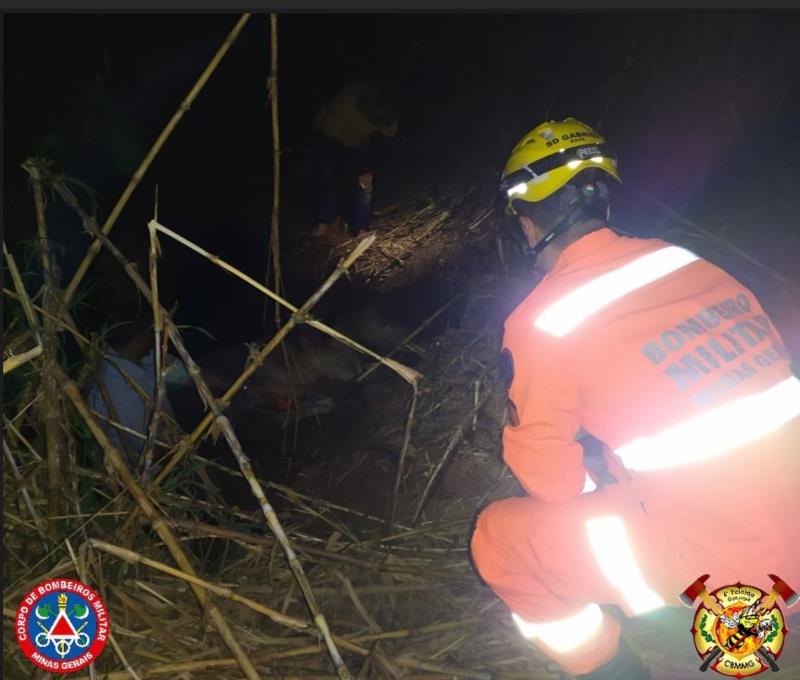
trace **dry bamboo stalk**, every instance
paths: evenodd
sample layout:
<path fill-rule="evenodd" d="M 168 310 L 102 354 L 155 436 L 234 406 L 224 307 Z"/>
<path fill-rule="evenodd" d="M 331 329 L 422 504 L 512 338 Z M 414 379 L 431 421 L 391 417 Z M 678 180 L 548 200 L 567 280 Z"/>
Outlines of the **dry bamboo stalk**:
<path fill-rule="evenodd" d="M 100 417 L 105 421 L 111 420 L 115 423 L 119 423 L 120 418 L 113 401 L 103 380 L 102 381 L 98 375 L 93 375 L 92 380 L 97 388 L 104 403 L 109 412 L 110 419 Z M 115 429 L 120 433 L 119 440 L 123 447 L 127 460 L 133 463 L 134 458 L 128 444 L 126 437 L 121 436 L 121 431 L 129 429 L 121 425 Z"/>
<path fill-rule="evenodd" d="M 65 330 L 70 332 L 79 344 L 83 345 L 87 345 L 91 344 L 89 339 L 87 338 L 68 323 L 62 318 L 51 315 L 38 305 L 31 303 L 34 310 L 44 316 L 48 316 Z M 16 293 L 7 289 L 3 289 L 4 294 L 5 294 L 13 299 L 20 301 L 23 299 Z"/>
<path fill-rule="evenodd" d="M 116 430 L 130 435 L 138 439 L 146 441 L 147 437 L 146 435 L 130 428 L 116 421 L 111 418 L 107 417 L 93 409 L 90 409 L 91 414 L 97 419 L 110 425 Z M 156 439 L 156 443 L 163 446 L 167 446 L 165 442 Z"/>
<path fill-rule="evenodd" d="M 279 222 L 280 196 L 280 140 L 278 90 L 278 39 L 277 14 L 270 13 L 270 75 L 268 81 L 268 89 L 271 106 L 272 135 L 273 147 L 273 200 L 270 237 L 270 249 L 267 270 L 267 284 L 269 280 L 270 261 L 273 269 L 273 288 L 279 295 L 283 289 L 280 255 Z M 276 300 L 274 315 L 276 327 L 281 326 L 280 305 Z"/>
<path fill-rule="evenodd" d="M 3 373 L 4 375 L 13 371 L 32 360 L 43 354 L 43 348 L 40 344 L 36 346 L 27 351 L 20 354 L 14 355 L 3 360 Z"/>
<path fill-rule="evenodd" d="M 5 455 L 13 476 L 20 490 L 20 493 L 26 506 L 37 529 L 44 539 L 45 537 L 45 526 L 35 509 L 27 489 L 24 484 L 23 478 L 4 436 L 3 441 L 3 447 Z"/>
<path fill-rule="evenodd" d="M 474 671 L 470 669 L 447 666 L 426 661 L 419 660 L 409 656 L 403 655 L 394 658 L 395 663 L 404 668 L 410 668 L 441 673 L 448 675 L 469 678 L 473 678 L 476 680 L 493 680 L 492 674 L 488 672 L 484 672 Z"/>
<path fill-rule="evenodd" d="M 280 543 L 320 633 L 325 641 L 333 663 L 343 680 L 347 680 L 351 677 L 332 639 L 324 616 L 319 609 L 299 561 L 291 546 L 278 518 L 254 474 L 249 460 L 244 453 L 227 417 L 222 415 L 220 404 L 212 395 L 197 366 L 183 344 L 178 330 L 169 318 L 165 317 L 171 338 L 198 390 L 212 410 L 203 421 L 207 425 L 214 419 L 222 431 L 265 516 L 266 521 Z M 295 311 L 287 322 L 261 351 L 241 376 L 246 376 L 264 361 L 269 354 L 297 324 L 338 279 L 371 244 L 374 239 L 374 234 L 372 239 L 364 239 L 339 265 L 299 310 Z M 69 205 L 79 213 L 87 230 L 94 234 L 118 259 L 146 299 L 153 300 L 151 291 L 135 270 L 119 251 L 97 227 L 96 221 L 81 208 L 71 191 L 59 180 L 55 178 L 54 187 Z M 154 481 L 154 486 L 158 485 L 177 462 L 187 446 L 179 448 Z M 129 526 L 136 516 L 133 512 L 125 524 Z M 199 438 L 199 425 L 195 432 Z M 191 441 L 191 436 L 183 441 Z"/>
<path fill-rule="evenodd" d="M 418 389 L 416 383 L 412 387 L 412 395 L 404 431 L 403 440 L 396 473 L 388 529 L 390 535 L 393 531 L 395 522 L 400 484 L 401 482 L 403 469 L 410 441 L 418 395 Z"/>
<path fill-rule="evenodd" d="M 58 327 L 68 330 L 75 338 L 78 343 L 84 345 L 89 345 L 90 341 L 76 330 L 76 325 L 70 316 L 63 303 L 58 314 L 49 311 L 33 303 L 26 290 L 14 258 L 7 250 L 3 241 L 4 254 L 15 286 L 16 293 L 4 288 L 4 293 L 10 297 L 17 299 L 21 302 L 27 320 L 30 326 L 30 332 L 38 341 L 41 337 L 39 321 L 33 311 L 34 309 L 41 314 L 46 321 L 50 321 Z M 41 174 L 47 176 L 46 170 L 39 168 Z"/>
<path fill-rule="evenodd" d="M 457 628 L 469 626 L 481 622 L 481 617 L 475 616 L 458 620 L 433 624 L 415 629 L 411 628 L 402 629 L 376 634 L 367 634 L 353 637 L 354 642 L 367 642 L 380 639 L 391 639 L 416 638 L 431 633 L 436 633 Z"/>
<path fill-rule="evenodd" d="M 58 364 L 57 326 L 46 316 L 43 322 L 41 342 L 43 356 L 42 385 L 44 397 L 44 411 L 43 415 L 46 439 L 47 463 L 48 516 L 61 515 L 63 478 L 62 473 L 64 449 L 62 433 L 59 426 L 59 393 L 55 375 L 55 368 Z M 38 162 L 29 159 L 22 166 L 30 176 L 33 190 L 37 230 L 42 265 L 43 281 L 42 305 L 51 315 L 58 307 L 56 297 L 56 279 L 50 252 L 45 215 L 45 200 L 43 186 L 43 172 Z M 56 525 L 49 521 L 49 530 L 53 535 L 56 530 Z"/>
<path fill-rule="evenodd" d="M 427 483 L 419 500 L 411 524 L 416 525 L 425 503 L 432 488 L 440 473 L 449 459 L 452 453 L 462 438 L 467 425 L 471 422 L 473 415 L 479 411 L 491 395 L 491 391 L 487 391 L 477 404 L 470 411 L 465 418 L 462 419 L 452 436 L 442 456 L 433 472 L 429 477 Z"/>
<path fill-rule="evenodd" d="M 86 559 L 86 554 L 88 551 L 88 546 L 85 541 L 79 550 L 80 556 L 76 554 L 68 537 L 64 542 L 81 582 L 89 584 L 89 580 Z M 109 642 L 126 671 L 134 680 L 141 680 L 137 673 L 133 670 L 124 654 L 115 639 L 113 633 L 109 632 Z M 97 672 L 94 663 L 89 665 L 89 672 L 92 680 L 97 680 Z M 84 533 L 84 539 L 88 542 L 88 538 Z"/>
<path fill-rule="evenodd" d="M 448 677 L 457 677 L 474 678 L 478 680 L 491 680 L 493 674 L 443 665 L 417 659 L 408 655 L 403 655 L 392 659 L 384 657 L 387 662 L 401 667 L 424 670 L 442 674 Z M 219 659 L 211 661 L 193 661 L 166 665 L 150 669 L 145 673 L 145 677 L 150 677 L 150 673 L 159 675 L 175 673 L 182 670 L 197 671 L 213 668 L 224 668 L 233 666 L 231 659 Z M 277 652 L 267 652 L 253 655 L 257 663 L 265 663 L 271 661 L 318 653 L 322 651 L 316 644 Z M 370 651 L 353 645 L 353 651 L 365 657 L 369 656 Z M 333 679 L 338 676 L 325 676 Z"/>
<path fill-rule="evenodd" d="M 62 562 L 44 574 L 37 570 L 42 567 L 57 553 L 61 551 L 60 543 L 34 564 L 33 564 L 11 585 L 7 586 L 3 594 L 7 601 L 12 601 L 37 584 L 44 580 L 62 575 L 72 570 L 73 566 L 70 561 Z M 93 519 L 108 514 L 104 512 L 125 495 L 126 491 L 121 491 L 116 496 L 112 497 L 102 506 L 97 510 L 90 514 L 81 513 L 81 518 L 88 517 L 87 521 L 83 523 L 66 538 L 72 538 L 82 531 L 85 526 Z M 93 473 L 76 468 L 76 472 L 97 482 L 107 483 L 108 476 L 97 473 Z M 20 586 L 21 580 L 32 574 L 37 574 L 35 579 Z M 68 515 L 52 518 L 69 517 Z"/>
<path fill-rule="evenodd" d="M 465 294 L 461 292 L 443 305 L 427 318 L 413 331 L 407 336 L 385 356 L 389 358 L 405 346 L 445 311 L 457 300 Z M 375 364 L 367 369 L 357 378 L 356 382 L 360 382 L 375 370 L 379 364 Z"/>
<path fill-rule="evenodd" d="M 142 677 L 146 679 L 183 672 L 200 671 L 215 669 L 222 669 L 231 666 L 230 660 L 216 660 L 189 662 L 178 664 L 166 664 L 162 666 L 150 668 L 144 671 Z M 404 680 L 452 680 L 453 676 L 448 674 L 434 673 L 414 674 L 403 675 Z M 290 675 L 281 673 L 280 680 L 337 680 L 337 675 Z M 114 671 L 102 674 L 102 680 L 128 680 L 129 676 L 126 671 Z M 531 675 L 517 677 L 513 675 L 498 675 L 493 677 L 497 680 L 527 680 Z M 86 676 L 75 678 L 75 680 L 93 680 Z M 177 678 L 186 680 L 186 675 L 178 675 Z"/>
<path fill-rule="evenodd" d="M 227 408 L 233 397 L 270 354 L 283 340 L 286 335 L 297 325 L 302 322 L 307 322 L 307 314 L 314 305 L 352 264 L 374 242 L 375 234 L 360 241 L 354 250 L 337 267 L 300 309 L 289 306 L 293 313 L 287 322 L 278 331 L 269 342 L 265 344 L 241 374 L 217 401 L 209 393 L 205 400 L 210 404 L 218 401 L 221 408 Z M 194 430 L 180 445 L 154 481 L 155 486 L 159 485 L 186 452 L 202 435 L 216 417 L 213 411 L 206 414 Z M 251 279 L 250 280 L 257 288 L 262 286 Z M 190 375 L 195 379 L 195 375 L 189 368 Z M 178 238 L 179 242 L 184 242 L 183 236 Z M 270 291 L 270 295 L 280 298 Z M 163 231 L 160 224 L 156 227 Z"/>
<path fill-rule="evenodd" d="M 251 16 L 246 12 L 238 20 L 178 108 L 164 128 L 135 172 L 102 227 L 102 233 L 107 236 L 113 228 L 121 212 L 124 208 L 133 192 L 139 184 L 155 158 L 184 115 L 190 108 L 194 101 Z M 101 242 L 95 239 L 66 289 L 64 299 L 66 304 L 70 301 L 90 265 L 101 249 Z"/>
<path fill-rule="evenodd" d="M 341 522 L 336 518 L 332 519 L 327 517 L 323 513 L 316 510 L 304 502 L 299 498 L 295 498 L 291 500 L 300 510 L 309 515 L 316 518 L 332 527 L 334 530 L 346 535 L 352 542 L 357 543 L 358 539 L 351 529 Z"/>
<path fill-rule="evenodd" d="M 296 313 L 299 309 L 279 295 L 250 277 L 217 256 L 212 254 L 196 244 L 159 223 L 155 222 L 154 227 L 160 232 L 165 234 L 201 255 L 224 270 L 242 280 L 291 311 Z M 421 376 L 417 371 L 388 358 L 381 356 L 357 342 L 314 318 L 305 318 L 303 322 L 353 349 L 369 356 L 394 371 L 409 383 L 416 382 Z M 357 244 L 356 249 L 360 247 L 362 243 L 372 244 L 376 237 L 375 233 L 363 239 Z M 226 401 L 226 396 L 222 396 L 222 400 Z"/>
<path fill-rule="evenodd" d="M 399 680 L 402 674 L 399 668 L 388 658 L 381 645 L 381 641 L 376 641 L 373 645 L 370 654 L 373 657 L 374 663 L 380 677 L 384 680 Z"/>
<path fill-rule="evenodd" d="M 184 574 L 195 576 L 194 570 L 186 555 L 173 535 L 166 520 L 144 492 L 130 472 L 116 448 L 112 446 L 105 433 L 92 416 L 77 387 L 58 366 L 58 377 L 64 392 L 90 429 L 94 437 L 105 453 L 106 459 L 140 507 Z M 258 680 L 259 676 L 251 662 L 234 637 L 229 626 L 216 606 L 211 602 L 203 588 L 192 584 L 195 595 L 206 612 L 212 624 L 232 653 L 245 676 L 250 680 Z"/>
<path fill-rule="evenodd" d="M 278 624 L 299 631 L 306 631 L 310 626 L 309 622 L 298 618 L 284 615 L 251 599 L 241 595 L 228 588 L 214 584 L 194 575 L 141 555 L 133 551 L 95 539 L 90 539 L 89 544 L 93 547 L 108 553 L 131 564 L 140 564 L 152 568 L 200 587 L 230 600 L 244 605 L 262 614 Z"/>
<path fill-rule="evenodd" d="M 185 581 L 195 586 L 204 588 L 214 593 L 241 604 L 266 616 L 278 624 L 301 631 L 310 629 L 310 625 L 307 621 L 286 615 L 271 609 L 251 599 L 234 592 L 228 588 L 216 585 L 204 580 L 189 572 L 171 567 L 162 563 L 152 560 L 130 550 L 95 539 L 90 539 L 89 543 L 93 547 L 113 555 L 128 562 L 142 564 L 158 570 Z M 346 638 L 336 637 L 334 641 L 345 648 L 360 654 L 365 655 L 369 652 Z"/>
<path fill-rule="evenodd" d="M 4 239 L 2 243 L 3 252 L 17 295 L 30 328 L 33 332 L 38 343 L 40 343 L 40 336 L 38 332 L 39 323 L 33 311 L 33 305 L 27 293 L 20 273 L 14 258 L 7 249 Z M 11 292 L 6 290 L 7 294 Z"/>
<path fill-rule="evenodd" d="M 430 578 L 452 578 L 452 573 L 442 570 L 438 570 L 425 567 L 400 564 L 391 564 L 383 562 L 373 562 L 341 554 L 307 546 L 300 546 L 300 551 L 312 556 L 316 556 L 335 561 L 352 564 L 352 565 L 383 572 L 409 574 L 424 576 Z"/>
<path fill-rule="evenodd" d="M 172 634 L 167 626 L 149 614 L 145 610 L 135 599 L 127 594 L 121 589 L 109 584 L 110 588 L 117 597 L 143 621 L 154 630 L 168 642 L 172 645 L 173 650 L 179 650 L 186 646 Z"/>
<path fill-rule="evenodd" d="M 372 651 L 369 656 L 367 656 L 358 672 L 357 680 L 368 680 L 370 671 L 373 661 L 373 656 Z"/>
<path fill-rule="evenodd" d="M 36 572 L 39 567 L 54 554 L 61 551 L 61 546 L 58 546 L 36 564 L 32 565 L 31 569 L 14 583 L 6 587 L 3 593 L 4 605 L 12 602 L 15 608 L 19 603 L 18 599 L 37 584 L 48 579 L 63 575 L 74 570 L 74 566 L 70 560 L 62 561 L 54 567 L 43 574 Z M 27 582 L 20 583 L 20 579 L 29 574 L 35 572 L 38 574 L 35 578 Z"/>
<path fill-rule="evenodd" d="M 109 641 L 114 651 L 123 665 L 127 674 L 134 680 L 142 680 L 140 675 L 135 671 L 128 661 L 125 655 L 113 635 L 109 632 Z M 93 665 L 90 668 L 90 672 L 94 670 Z"/>
<path fill-rule="evenodd" d="M 29 329 L 27 329 L 14 333 L 9 330 L 9 334 L 5 340 L 3 350 L 7 352 L 12 353 L 19 351 L 19 348 L 27 344 L 34 336 L 33 332 Z"/>
<path fill-rule="evenodd" d="M 434 583 L 415 583 L 391 585 L 372 585 L 354 586 L 354 590 L 360 597 L 364 596 L 377 595 L 398 594 L 438 590 L 451 587 L 449 583 L 436 582 Z M 343 596 L 342 589 L 333 586 L 315 586 L 315 594 L 327 596 Z M 259 593 L 273 590 L 272 586 L 246 585 L 246 584 L 239 587 L 239 592 L 257 592 Z"/>
<path fill-rule="evenodd" d="M 33 446 L 17 428 L 14 424 L 14 421 L 10 420 L 5 416 L 3 416 L 3 423 L 16 438 L 25 447 L 37 463 L 42 463 L 42 458 Z M 18 418 L 14 418 L 15 421 Z"/>
<path fill-rule="evenodd" d="M 471 617 L 461 620 L 434 624 L 416 629 L 404 629 L 377 634 L 371 634 L 356 636 L 349 639 L 354 642 L 366 642 L 380 640 L 414 638 L 430 633 L 435 633 L 456 628 L 469 626 L 481 621 L 480 617 Z M 234 667 L 236 663 L 234 658 L 223 659 L 203 660 L 181 662 L 152 668 L 144 672 L 144 678 L 153 677 L 157 675 L 168 675 L 183 671 L 199 671 Z M 253 655 L 254 661 L 259 664 L 275 660 L 321 653 L 322 649 L 319 645 L 307 645 L 279 652 L 270 651 L 258 652 Z M 127 676 L 123 671 L 108 675 L 104 680 L 112 679 L 124 680 Z M 8 617 L 12 618 L 17 614 L 9 609 Z M 334 679 L 338 676 L 327 676 Z M 365 654 L 366 659 L 370 656 Z M 410 678 L 415 676 L 404 676 Z"/>
<path fill-rule="evenodd" d="M 273 482 L 267 480 L 259 479 L 262 484 L 277 491 L 285 498 L 291 502 L 300 506 L 299 499 L 320 505 L 324 508 L 338 511 L 367 519 L 380 524 L 385 524 L 385 518 L 381 518 L 370 514 L 360 512 L 344 506 L 330 502 L 324 499 L 312 497 L 301 493 L 284 485 Z M 241 472 L 233 469 L 223 464 L 208 459 L 196 454 L 195 458 L 201 460 L 206 464 L 224 471 L 228 474 L 241 477 Z M 403 529 L 411 529 L 397 523 L 397 527 Z"/>
<path fill-rule="evenodd" d="M 334 574 L 342 584 L 347 595 L 350 599 L 357 610 L 368 626 L 373 632 L 378 633 L 382 632 L 381 628 L 375 619 L 374 619 L 366 608 L 353 587 L 352 582 L 341 571 L 337 569 Z"/>
<path fill-rule="evenodd" d="M 152 228 L 148 227 L 150 240 L 149 263 L 151 299 L 151 306 L 154 322 L 154 348 L 155 356 L 154 367 L 156 383 L 156 403 L 150 415 L 146 441 L 142 451 L 141 470 L 141 480 L 146 480 L 152 463 L 155 441 L 164 402 L 166 398 L 165 361 L 165 352 L 167 336 L 164 336 L 164 348 L 162 348 L 162 336 L 164 332 L 162 310 L 159 300 L 158 285 L 157 260 L 159 253 L 159 246 L 156 234 Z M 156 201 L 156 216 L 157 214 L 157 199 Z"/>
<path fill-rule="evenodd" d="M 22 305 L 32 333 L 42 347 L 43 361 L 42 380 L 45 411 L 44 417 L 47 437 L 46 442 L 49 448 L 52 432 L 58 437 L 58 446 L 65 455 L 59 463 L 66 468 L 66 475 L 59 474 L 59 479 L 64 475 L 71 486 L 71 494 L 58 494 L 59 500 L 71 497 L 79 512 L 78 484 L 71 444 L 72 432 L 64 426 L 63 398 L 58 394 L 48 367 L 57 361 L 58 342 L 57 333 L 64 328 L 73 330 L 76 325 L 60 298 L 62 292 L 55 286 L 55 263 L 50 259 L 44 211 L 43 181 L 49 173 L 45 165 L 40 161 L 30 159 L 22 166 L 31 174 L 36 211 L 37 229 L 39 235 L 43 261 L 44 285 L 41 290 L 42 298 L 43 332 L 33 310 L 35 306 L 28 295 L 15 261 L 3 244 L 5 254 L 18 296 Z M 49 488 L 48 501 L 50 518 L 61 513 L 52 510 L 58 503 L 52 499 L 52 488 Z M 48 448 L 48 487 L 51 477 L 52 450 Z M 61 422 L 51 425 L 51 420 L 60 418 Z M 23 364 L 12 362 L 13 366 L 10 370 Z M 76 339 L 84 337 L 75 331 Z M 63 317 L 65 321 L 61 322 L 58 317 Z"/>

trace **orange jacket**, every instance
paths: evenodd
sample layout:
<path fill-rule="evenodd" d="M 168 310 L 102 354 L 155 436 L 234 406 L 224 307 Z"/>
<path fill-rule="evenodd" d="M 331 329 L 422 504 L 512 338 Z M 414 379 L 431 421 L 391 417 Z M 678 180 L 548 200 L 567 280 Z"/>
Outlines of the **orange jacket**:
<path fill-rule="evenodd" d="M 553 269 L 506 320 L 503 346 L 513 354 L 514 374 L 508 393 L 517 413 L 503 433 L 504 459 L 529 494 L 545 501 L 564 501 L 581 493 L 587 478 L 580 444 L 574 440 L 581 427 L 614 450 L 608 465 L 617 477 L 629 475 L 623 469 L 648 470 L 695 462 L 704 456 L 731 448 L 731 441 L 752 441 L 800 414 L 800 382 L 793 378 L 782 340 L 752 293 L 729 275 L 686 250 L 655 239 L 626 238 L 606 228 L 586 235 L 565 249 Z M 775 422 L 760 418 L 766 411 Z"/>

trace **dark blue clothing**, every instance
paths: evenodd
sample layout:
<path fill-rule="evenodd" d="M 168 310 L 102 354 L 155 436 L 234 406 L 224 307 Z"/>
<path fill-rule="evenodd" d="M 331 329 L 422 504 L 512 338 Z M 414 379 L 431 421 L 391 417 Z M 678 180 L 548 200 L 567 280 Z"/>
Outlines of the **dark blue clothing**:
<path fill-rule="evenodd" d="M 332 223 L 337 215 L 342 215 L 349 223 L 354 233 L 368 229 L 371 221 L 372 185 L 361 189 L 358 179 L 361 174 L 370 170 L 368 156 L 364 148 L 349 148 L 319 132 L 315 138 L 314 151 L 314 187 L 315 195 L 314 204 L 315 218 L 317 223 Z"/>

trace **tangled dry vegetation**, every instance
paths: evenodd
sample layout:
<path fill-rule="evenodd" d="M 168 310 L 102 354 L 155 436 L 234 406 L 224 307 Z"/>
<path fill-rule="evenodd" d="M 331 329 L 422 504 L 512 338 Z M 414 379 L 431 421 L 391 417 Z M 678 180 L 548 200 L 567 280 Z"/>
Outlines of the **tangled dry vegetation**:
<path fill-rule="evenodd" d="M 454 217 L 449 208 L 396 208 L 395 225 L 369 239 L 341 241 L 342 258 L 315 294 L 299 308 L 281 301 L 293 313 L 272 340 L 254 351 L 254 361 L 223 395 L 212 395 L 153 289 L 98 228 L 62 180 L 35 163 L 29 164 L 43 254 L 48 252 L 43 194 L 46 187 L 78 211 L 85 226 L 116 258 L 153 309 L 159 341 L 171 344 L 184 361 L 209 411 L 191 434 L 160 427 L 151 447 L 160 466 L 154 480 L 128 468 L 81 396 L 102 343 L 75 326 L 65 304 L 66 294 L 43 265 L 44 285 L 36 294 L 27 290 L 12 255 L 4 251 L 11 287 L 3 292 L 21 311 L 5 330 L 4 373 L 17 384 L 5 405 L 4 548 L 6 677 L 39 677 L 17 651 L 12 624 L 19 598 L 33 585 L 52 576 L 74 576 L 97 588 L 111 609 L 112 641 L 87 678 L 436 678 L 555 678 L 557 670 L 518 636 L 503 605 L 477 578 L 468 559 L 468 539 L 477 510 L 492 500 L 521 492 L 498 455 L 505 394 L 496 368 L 502 322 L 509 309 L 511 280 L 485 280 L 480 290 L 469 289 L 460 325 L 419 343 L 415 336 L 448 306 L 426 319 L 396 350 L 412 348 L 421 358 L 414 371 L 386 355 L 358 380 L 382 376 L 389 387 L 369 413 L 352 413 L 355 437 L 333 463 L 318 460 L 292 488 L 256 476 L 242 447 L 224 412 L 254 369 L 302 322 L 355 348 L 367 349 L 314 319 L 312 307 L 347 270 L 386 283 L 392 275 L 426 274 L 409 244 L 424 242 L 429 257 L 448 257 L 455 230 L 469 227 L 482 217 L 480 202 L 456 202 L 465 212 Z M 682 633 L 671 648 L 654 628 L 627 622 L 628 637 L 666 677 L 693 677 L 697 664 Z M 226 502 L 211 480 L 211 470 L 245 478 L 260 509 L 251 513 Z M 208 435 L 224 437 L 232 454 L 224 461 L 205 460 L 197 452 L 197 445 Z M 68 338 L 82 348 L 85 360 L 64 368 L 59 348 Z M 401 265 L 371 251 L 376 245 L 395 254 Z M 170 231 L 151 221 L 153 235 Z"/>
<path fill-rule="evenodd" d="M 97 588 L 111 609 L 112 640 L 90 675 L 97 678 L 350 677 L 536 677 L 549 677 L 540 658 L 515 635 L 501 603 L 478 582 L 468 560 L 467 541 L 476 510 L 491 499 L 515 492 L 515 483 L 498 459 L 497 448 L 504 398 L 495 368 L 501 316 L 485 295 L 469 302 L 463 325 L 419 347 L 423 378 L 389 359 L 381 360 L 398 373 L 392 398 L 382 404 L 387 429 L 380 435 L 394 456 L 376 463 L 388 467 L 387 512 L 371 513 L 326 498 L 318 483 L 313 495 L 257 478 L 223 411 L 237 392 L 212 396 L 153 290 L 85 213 L 64 182 L 36 163 L 29 163 L 45 265 L 42 291 L 27 291 L 10 252 L 5 259 L 14 288 L 4 292 L 23 312 L 6 330 L 4 371 L 19 384 L 5 409 L 5 635 L 7 677 L 38 677 L 16 649 L 12 623 L 19 598 L 33 585 L 51 576 L 74 576 Z M 103 351 L 97 338 L 85 336 L 70 318 L 64 294 L 50 271 L 43 194 L 50 189 L 78 211 L 86 229 L 116 256 L 155 313 L 159 344 L 171 343 L 188 368 L 210 411 L 193 434 L 158 427 L 151 446 L 160 471 L 152 480 L 129 468 L 103 431 L 99 415 L 89 409 L 83 396 L 94 356 Z M 276 348 L 294 325 L 313 320 L 308 311 L 340 275 L 369 251 L 373 239 L 365 239 L 352 249 L 317 292 L 256 355 L 254 364 Z M 211 466 L 245 477 L 261 509 L 253 514 L 225 504 L 207 474 Z M 225 465 L 195 456 L 197 444 L 214 426 L 233 452 Z M 339 483 L 347 475 L 364 487 L 373 480 L 368 450 L 351 466 L 346 453 L 337 464 Z M 434 250 L 444 211 L 423 227 L 420 212 L 406 215 L 405 222 L 427 230 L 428 250 Z M 68 336 L 84 350 L 84 361 L 64 367 L 60 347 Z M 398 230 L 400 246 L 388 231 L 377 242 L 400 253 L 412 230 Z"/>
<path fill-rule="evenodd" d="M 494 207 L 492 185 L 486 182 L 477 182 L 472 186 L 454 185 L 441 188 L 422 199 L 416 198 L 389 206 L 376 214 L 374 228 L 380 235 L 380 239 L 353 265 L 350 275 L 356 281 L 378 291 L 403 288 L 429 276 L 443 279 L 456 270 L 464 251 L 491 238 L 490 226 Z M 352 247 L 352 240 L 341 225 L 320 239 L 299 235 L 288 245 L 294 254 L 289 260 L 288 267 L 314 272 L 319 279 Z"/>

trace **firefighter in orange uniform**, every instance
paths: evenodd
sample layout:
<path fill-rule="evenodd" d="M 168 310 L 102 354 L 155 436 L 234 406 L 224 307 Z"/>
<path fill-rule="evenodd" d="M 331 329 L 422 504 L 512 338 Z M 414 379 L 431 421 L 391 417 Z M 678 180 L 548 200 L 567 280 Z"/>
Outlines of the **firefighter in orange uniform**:
<path fill-rule="evenodd" d="M 509 369 L 509 421 L 503 433 L 503 458 L 529 495 L 494 502 L 480 513 L 470 547 L 481 577 L 507 605 L 521 633 L 570 675 L 593 680 L 634 680 L 651 677 L 649 669 L 620 636 L 620 624 L 604 605 L 618 605 L 629 618 L 680 604 L 679 593 L 698 576 L 708 573 L 719 586 L 739 581 L 769 590 L 768 573 L 778 574 L 790 584 L 800 584 L 800 535 L 796 487 L 800 474 L 800 388 L 779 334 L 751 291 L 717 267 L 684 248 L 655 239 L 627 238 L 609 228 L 609 180 L 619 181 L 616 160 L 599 134 L 573 118 L 534 127 L 514 148 L 504 170 L 502 187 L 509 215 L 545 277 L 506 320 L 503 344 L 504 361 Z M 579 438 L 587 433 L 600 440 L 613 482 L 601 485 L 585 464 Z M 744 493 L 753 512 L 739 512 L 735 504 Z"/>

